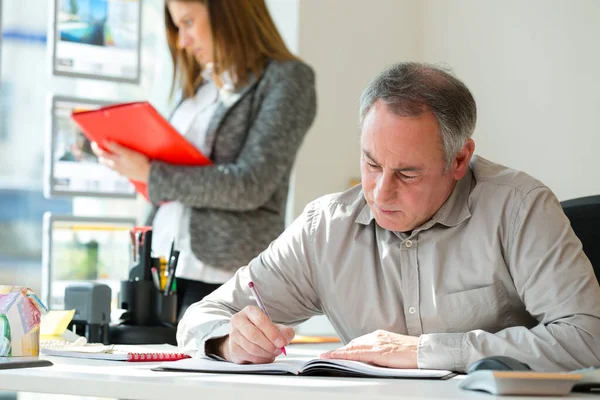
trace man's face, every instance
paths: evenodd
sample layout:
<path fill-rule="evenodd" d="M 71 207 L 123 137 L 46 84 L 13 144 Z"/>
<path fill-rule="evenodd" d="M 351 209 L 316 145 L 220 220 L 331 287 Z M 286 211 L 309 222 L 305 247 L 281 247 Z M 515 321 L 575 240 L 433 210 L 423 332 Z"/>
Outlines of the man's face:
<path fill-rule="evenodd" d="M 457 162 L 453 163 L 449 171 L 445 172 L 445 160 L 437 121 L 432 113 L 428 111 L 416 117 L 402 117 L 392 114 L 383 102 L 377 100 L 364 119 L 361 137 L 362 154 L 361 159 L 361 168 L 362 184 L 366 200 L 377 222 L 382 228 L 394 231 L 407 232 L 421 225 L 432 217 L 444 203 L 453 190 L 457 176 L 456 172 Z"/>

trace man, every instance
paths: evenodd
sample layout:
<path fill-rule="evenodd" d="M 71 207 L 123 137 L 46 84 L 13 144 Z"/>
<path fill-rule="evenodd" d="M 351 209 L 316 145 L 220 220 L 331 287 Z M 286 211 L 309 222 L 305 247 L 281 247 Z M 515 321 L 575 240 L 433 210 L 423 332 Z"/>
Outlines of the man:
<path fill-rule="evenodd" d="M 326 314 L 346 346 L 321 357 L 352 359 L 398 368 L 428 368 L 464 371 L 474 361 L 489 355 L 507 355 L 529 364 L 535 370 L 568 370 L 600 364 L 600 289 L 588 259 L 552 191 L 524 173 L 512 170 L 473 155 L 476 108 L 474 98 L 462 82 L 442 70 L 426 64 L 400 63 L 384 71 L 366 88 L 361 99 L 361 164 L 362 186 L 321 198 L 308 205 L 302 215 L 273 243 L 218 291 L 191 307 L 178 327 L 178 342 L 185 351 L 196 354 L 213 353 L 237 363 L 263 363 L 272 361 L 295 335 L 290 327 L 274 324 L 256 305 L 247 284 L 253 280 L 273 321 L 291 326 L 319 314 Z"/>

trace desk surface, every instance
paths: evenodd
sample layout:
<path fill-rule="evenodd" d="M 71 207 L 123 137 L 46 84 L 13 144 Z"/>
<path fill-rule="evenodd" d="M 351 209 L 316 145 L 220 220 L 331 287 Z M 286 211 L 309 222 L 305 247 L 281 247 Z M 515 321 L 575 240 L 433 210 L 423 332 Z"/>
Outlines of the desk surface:
<path fill-rule="evenodd" d="M 363 399 L 368 398 L 393 399 L 495 399 L 492 395 L 461 390 L 457 387 L 458 379 L 444 381 L 388 379 L 340 378 L 258 375 L 236 375 L 151 371 L 158 363 L 135 363 L 81 359 L 61 357 L 43 357 L 49 359 L 55 364 L 51 367 L 6 370 L 0 371 L 0 390 L 134 399 L 165 400 L 196 398 L 211 398 L 241 400 L 276 400 Z M 311 345 L 293 345 L 288 348 L 289 355 L 308 356 L 317 354 L 327 347 Z M 599 398 L 593 395 L 572 395 L 566 398 Z M 544 397 L 544 399 L 566 399 L 563 397 Z M 503 397 L 502 399 L 518 399 L 517 397 Z M 520 398 L 530 400 L 530 396 Z"/>

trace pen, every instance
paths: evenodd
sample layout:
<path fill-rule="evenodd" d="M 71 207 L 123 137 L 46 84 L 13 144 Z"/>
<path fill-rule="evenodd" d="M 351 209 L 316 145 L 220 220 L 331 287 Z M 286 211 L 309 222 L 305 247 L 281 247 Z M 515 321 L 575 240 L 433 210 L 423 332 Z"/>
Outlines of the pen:
<path fill-rule="evenodd" d="M 255 298 L 256 302 L 257 303 L 259 307 L 268 318 L 271 319 L 264 305 L 253 282 L 251 280 L 248 284 L 248 285 L 251 291 Z M 286 347 L 281 347 L 280 349 L 284 355 L 288 356 L 287 355 L 285 348 Z"/>
<path fill-rule="evenodd" d="M 131 245 L 131 261 L 132 259 L 131 264 L 135 264 L 137 261 L 137 253 L 136 238 L 136 234 L 134 230 L 129 230 Z"/>
<path fill-rule="evenodd" d="M 178 263 L 178 259 L 180 252 L 176 250 L 173 253 L 173 254 L 169 260 L 167 265 L 168 271 L 167 283 L 164 291 L 164 295 L 168 295 L 172 293 L 172 289 L 173 281 L 175 278 L 175 273 Z"/>
<path fill-rule="evenodd" d="M 169 254 L 168 256 L 168 260 L 170 260 L 174 253 L 175 239 L 175 237 L 173 237 L 171 241 Z"/>
<path fill-rule="evenodd" d="M 139 262 L 139 261 L 141 257 L 141 252 L 142 232 L 138 230 L 138 231 L 135 232 L 135 249 L 136 257 L 135 259 L 136 263 Z"/>
<path fill-rule="evenodd" d="M 159 291 L 161 290 L 159 278 L 158 273 L 158 271 L 156 267 L 152 267 L 151 269 L 152 277 L 154 283 L 156 287 Z"/>

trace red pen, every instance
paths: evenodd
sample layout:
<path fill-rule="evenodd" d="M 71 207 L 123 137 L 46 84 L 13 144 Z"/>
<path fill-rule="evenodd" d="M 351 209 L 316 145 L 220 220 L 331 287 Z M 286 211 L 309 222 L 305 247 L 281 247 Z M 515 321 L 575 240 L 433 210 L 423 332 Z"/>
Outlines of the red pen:
<path fill-rule="evenodd" d="M 255 287 L 254 283 L 251 280 L 248 285 L 251 291 L 254 296 L 257 303 L 259 307 L 268 318 L 271 319 Z M 281 347 L 280 349 L 283 354 L 287 356 L 286 352 L 285 347 Z"/>

